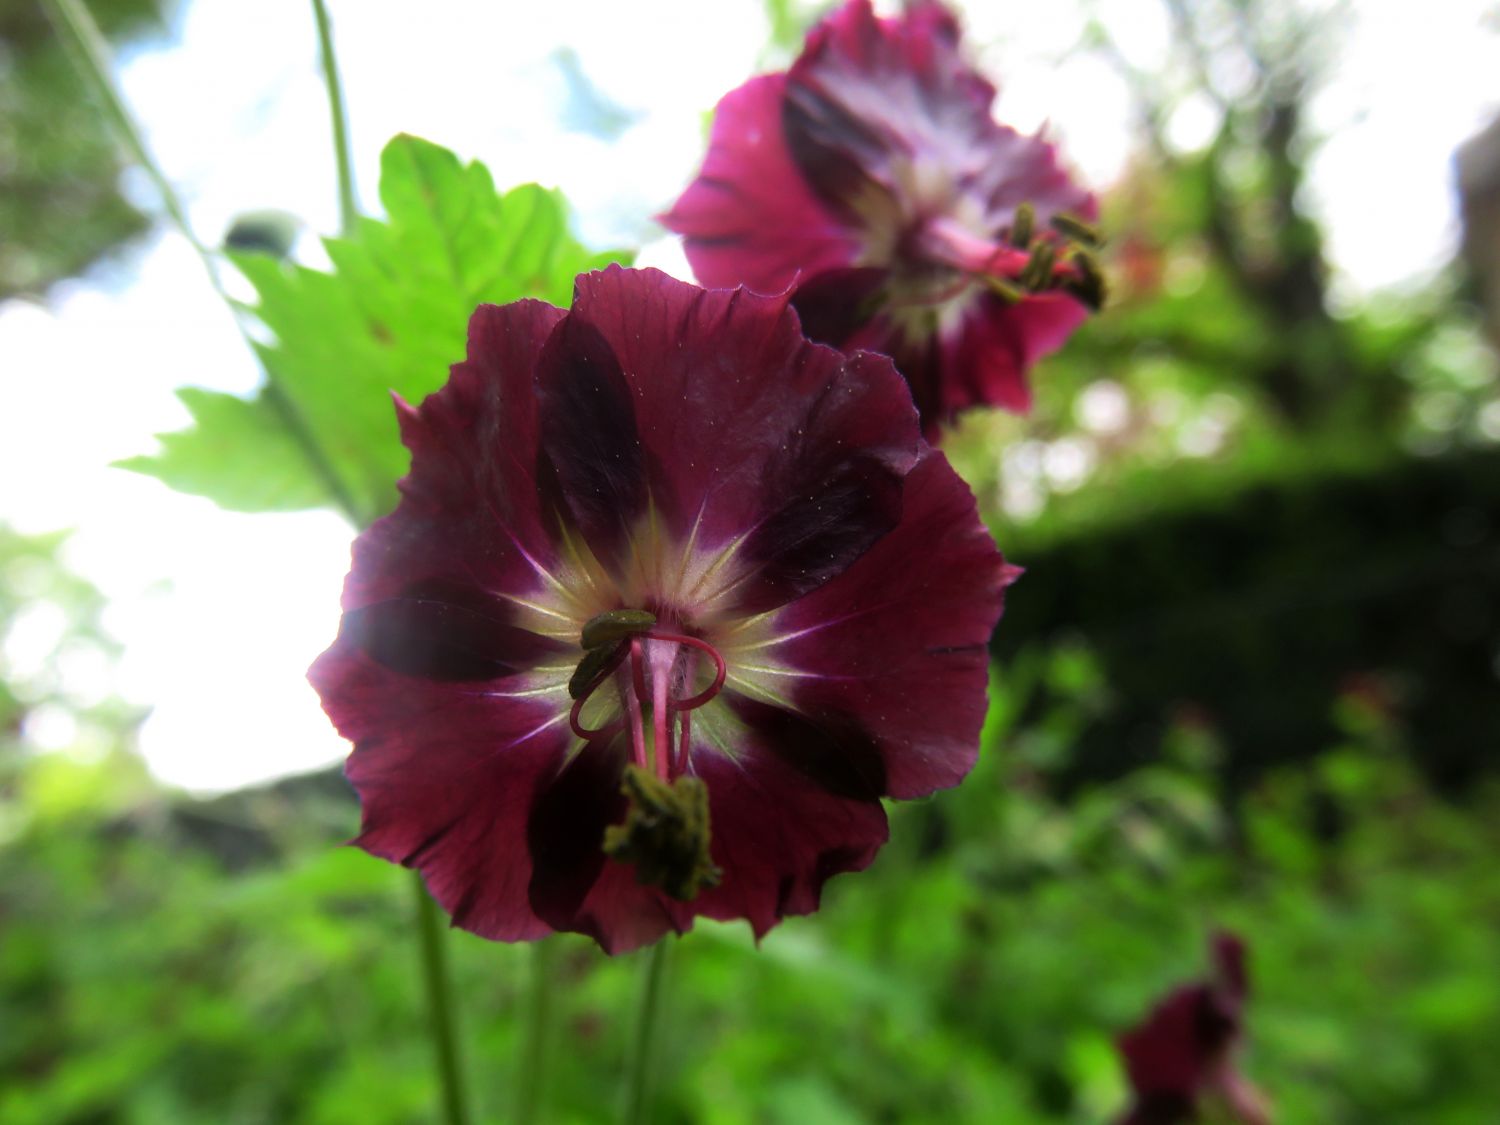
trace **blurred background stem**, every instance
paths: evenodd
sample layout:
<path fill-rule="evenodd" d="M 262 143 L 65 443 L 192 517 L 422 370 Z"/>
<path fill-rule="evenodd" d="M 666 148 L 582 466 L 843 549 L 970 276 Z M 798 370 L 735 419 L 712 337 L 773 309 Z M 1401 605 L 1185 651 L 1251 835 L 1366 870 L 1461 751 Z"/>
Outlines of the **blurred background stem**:
<path fill-rule="evenodd" d="M 516 1111 L 514 1125 L 530 1125 L 544 1118 L 542 1113 L 547 1091 L 547 1080 L 550 1070 L 553 1015 L 552 996 L 557 960 L 557 942 L 554 937 L 533 942 L 530 949 L 530 977 L 522 1045 L 518 1060 Z"/>
<path fill-rule="evenodd" d="M 423 977 L 428 1003 L 429 1025 L 443 1092 L 444 1120 L 448 1125 L 468 1125 L 467 1101 L 457 1041 L 455 1016 L 450 1001 L 450 990 L 443 921 L 440 911 L 425 887 L 420 872 L 412 871 L 412 883 L 416 900 L 417 924 Z"/>
<path fill-rule="evenodd" d="M 347 114 L 325 0 L 312 0 L 320 47 L 320 56 L 329 104 L 338 177 L 341 233 L 346 236 L 351 233 L 357 217 L 357 209 L 349 135 Z"/>
<path fill-rule="evenodd" d="M 656 1039 L 662 1001 L 670 940 L 662 938 L 646 952 L 637 1019 L 633 1032 L 627 1064 L 624 1108 L 622 1120 L 626 1125 L 644 1125 L 651 1120 L 651 1100 L 656 1054 Z"/>

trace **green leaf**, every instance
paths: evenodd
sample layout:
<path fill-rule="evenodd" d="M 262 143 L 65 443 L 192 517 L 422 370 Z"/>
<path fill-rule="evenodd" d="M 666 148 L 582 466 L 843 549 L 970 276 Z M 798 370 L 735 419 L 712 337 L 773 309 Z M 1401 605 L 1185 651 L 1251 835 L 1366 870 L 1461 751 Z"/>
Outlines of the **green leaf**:
<path fill-rule="evenodd" d="M 300 510 L 326 504 L 327 494 L 302 449 L 293 439 L 282 416 L 265 396 L 250 400 L 197 388 L 182 388 L 176 393 L 195 419 L 192 429 L 157 436 L 162 450 L 154 456 L 139 456 L 116 462 L 117 467 L 151 475 L 180 491 L 211 497 L 224 508 L 246 512 Z"/>
<path fill-rule="evenodd" d="M 192 430 L 162 436 L 162 453 L 125 462 L 125 467 L 158 477 L 174 488 L 210 497 L 225 507 L 251 511 L 343 505 L 362 524 L 390 509 L 408 458 L 399 441 L 389 393 L 415 403 L 444 384 L 450 365 L 464 359 L 467 322 L 476 305 L 534 297 L 561 305 L 569 302 L 575 275 L 624 258 L 618 254 L 595 254 L 577 242 L 568 229 L 568 207 L 560 193 L 527 184 L 499 194 L 483 164 L 463 164 L 450 151 L 416 138 L 398 135 L 383 152 L 380 192 L 387 219 L 362 219 L 349 237 L 325 240 L 332 274 L 254 254 L 231 257 L 259 295 L 252 313 L 272 339 L 256 349 L 282 401 L 263 393 L 251 402 L 195 390 L 184 395 L 197 423 Z"/>

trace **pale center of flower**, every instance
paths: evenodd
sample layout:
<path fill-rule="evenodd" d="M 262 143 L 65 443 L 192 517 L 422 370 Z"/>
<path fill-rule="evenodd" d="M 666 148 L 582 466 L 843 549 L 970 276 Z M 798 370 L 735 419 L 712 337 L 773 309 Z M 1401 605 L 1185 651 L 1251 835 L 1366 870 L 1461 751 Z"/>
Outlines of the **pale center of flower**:
<path fill-rule="evenodd" d="M 622 730 L 628 735 L 632 763 L 669 783 L 685 771 L 690 740 L 691 712 L 710 702 L 723 687 L 727 670 L 724 660 L 712 644 L 700 638 L 659 628 L 654 615 L 644 610 L 622 610 L 602 612 L 585 625 L 581 637 L 586 653 L 568 686 L 573 700 L 568 719 L 572 731 L 586 741 L 611 738 Z M 612 684 L 620 696 L 621 710 L 614 720 L 594 730 L 582 725 L 582 709 L 592 696 Z M 705 670 L 707 683 L 700 683 L 700 668 Z"/>
<path fill-rule="evenodd" d="M 737 696 L 790 708 L 786 685 L 808 673 L 785 664 L 776 654 L 780 645 L 803 633 L 778 630 L 778 610 L 747 612 L 740 608 L 743 588 L 757 571 L 741 554 L 745 535 L 710 546 L 699 541 L 701 518 L 681 538 L 667 533 L 651 504 L 610 566 L 604 564 L 580 537 L 564 529 L 551 566 L 526 556 L 538 579 L 531 592 L 501 594 L 514 606 L 517 625 L 539 635 L 580 645 L 582 657 L 534 667 L 517 693 L 560 704 L 553 722 L 565 720 L 578 742 L 569 753 L 593 747 L 612 753 L 618 745 L 626 756 L 621 788 L 627 802 L 624 820 L 609 827 L 600 845 L 609 858 L 634 865 L 638 880 L 686 902 L 720 877 L 710 858 L 709 790 L 692 765 L 697 752 L 735 758 L 741 719 L 718 698 L 727 688 Z"/>

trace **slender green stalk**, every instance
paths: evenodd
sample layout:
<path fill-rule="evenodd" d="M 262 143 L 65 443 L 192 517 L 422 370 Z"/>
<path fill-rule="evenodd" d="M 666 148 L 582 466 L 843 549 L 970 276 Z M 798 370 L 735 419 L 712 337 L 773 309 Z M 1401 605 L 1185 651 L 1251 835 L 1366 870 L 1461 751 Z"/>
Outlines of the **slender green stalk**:
<path fill-rule="evenodd" d="M 254 345 L 238 315 L 238 309 L 225 288 L 215 256 L 193 231 L 181 199 L 146 147 L 142 133 L 126 105 L 114 79 L 108 45 L 82 0 L 42 0 L 43 6 L 83 80 L 98 101 L 119 140 L 134 161 L 140 165 L 155 184 L 169 218 L 198 255 L 214 289 L 229 306 L 234 322 L 253 351 Z M 368 522 L 368 517 L 325 453 L 295 403 L 269 370 L 265 370 L 267 399 L 342 513 L 358 527 Z"/>
<path fill-rule="evenodd" d="M 468 1125 L 467 1102 L 457 1038 L 455 1017 L 449 999 L 451 993 L 446 956 L 445 933 L 441 912 L 427 891 L 420 874 L 413 870 L 412 877 L 417 904 L 417 925 L 423 974 L 429 1009 L 429 1024 L 443 1091 L 444 1121 L 449 1125 Z"/>
<path fill-rule="evenodd" d="M 519 1059 L 519 1068 L 516 1079 L 517 1097 L 513 1125 L 532 1125 L 543 1117 L 551 1055 L 553 1012 L 552 1000 L 557 952 L 557 939 L 545 939 L 532 943 L 525 1031 Z"/>
<path fill-rule="evenodd" d="M 358 214 L 354 185 L 352 160 L 347 114 L 327 10 L 324 0 L 312 0 L 319 40 L 322 66 L 329 103 L 338 176 L 341 233 L 347 237 L 352 231 Z"/>
<path fill-rule="evenodd" d="M 82 0 L 42 0 L 42 4 L 83 80 L 99 103 L 121 143 L 152 180 L 171 219 L 199 254 L 215 288 L 222 295 L 226 294 L 216 264 L 208 250 L 192 231 L 184 208 L 169 181 L 151 156 L 115 82 L 108 45 Z"/>
<path fill-rule="evenodd" d="M 624 1108 L 622 1118 L 623 1125 L 646 1125 L 651 1119 L 651 1102 L 656 1056 L 656 1036 L 662 1002 L 670 939 L 663 938 L 648 950 L 637 1018 L 627 1069 Z"/>

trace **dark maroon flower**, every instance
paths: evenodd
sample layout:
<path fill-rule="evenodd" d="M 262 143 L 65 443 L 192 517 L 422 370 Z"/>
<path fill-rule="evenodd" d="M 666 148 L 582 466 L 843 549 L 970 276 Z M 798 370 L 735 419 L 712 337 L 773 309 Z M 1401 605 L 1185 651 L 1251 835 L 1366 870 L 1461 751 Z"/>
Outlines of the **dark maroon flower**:
<path fill-rule="evenodd" d="M 877 19 L 868 0 L 851 0 L 811 31 L 803 52 L 788 71 L 754 79 L 720 100 L 702 173 L 661 221 L 685 237 L 685 251 L 702 284 L 778 293 L 795 284 L 794 303 L 811 338 L 848 349 L 863 348 L 889 354 L 907 379 L 930 437 L 962 408 L 985 403 L 1024 413 L 1032 400 L 1025 372 L 1041 357 L 1058 348 L 1104 295 L 1092 247 L 1095 199 L 1062 170 L 1052 144 L 996 123 L 991 113 L 995 88 L 961 58 L 955 18 L 935 0 L 915 0 L 899 18 Z"/>
<path fill-rule="evenodd" d="M 1208 1119 L 1233 1121 L 1248 1125 L 1269 1125 L 1270 1113 L 1261 1095 L 1236 1068 L 1234 1056 L 1243 1040 L 1243 1010 L 1248 991 L 1244 943 L 1234 935 L 1220 932 L 1211 943 L 1214 974 L 1209 980 L 1175 989 L 1141 1025 L 1121 1037 L 1119 1044 L 1136 1101 L 1120 1125 L 1176 1125 Z"/>
<path fill-rule="evenodd" d="M 579 278 L 571 312 L 530 301 L 480 308 L 470 321 L 468 357 L 421 407 L 397 409 L 412 463 L 398 508 L 356 540 L 339 637 L 310 673 L 337 728 L 355 744 L 346 770 L 363 803 L 362 848 L 419 870 L 455 924 L 492 939 L 528 940 L 558 929 L 589 934 L 616 953 L 689 928 L 695 915 L 748 920 L 758 937 L 785 915 L 814 911 L 827 877 L 866 866 L 888 835 L 881 797 L 913 798 L 959 782 L 972 765 L 985 705 L 986 645 L 1012 574 L 979 522 L 970 490 L 922 438 L 906 387 L 885 357 L 844 354 L 806 341 L 785 298 L 694 288 L 656 272 L 612 269 Z"/>

